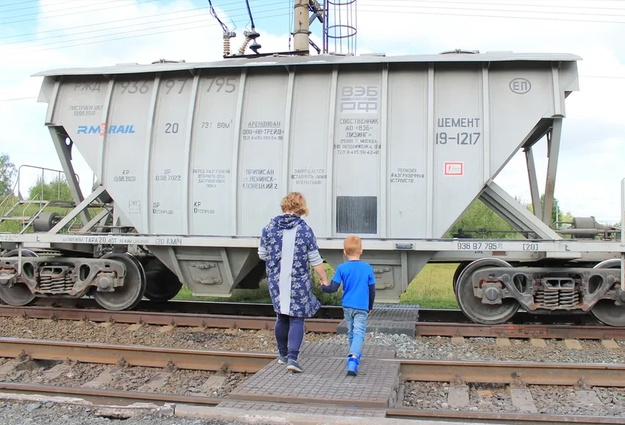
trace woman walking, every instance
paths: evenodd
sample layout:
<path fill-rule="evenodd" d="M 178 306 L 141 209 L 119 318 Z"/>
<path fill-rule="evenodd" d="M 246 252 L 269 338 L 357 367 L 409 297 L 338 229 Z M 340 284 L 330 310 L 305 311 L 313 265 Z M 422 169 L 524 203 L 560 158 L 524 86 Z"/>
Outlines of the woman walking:
<path fill-rule="evenodd" d="M 315 315 L 321 304 L 312 291 L 312 281 L 309 270 L 311 265 L 319 276 L 323 285 L 328 283 L 323 263 L 313 230 L 301 217 L 309 214 L 305 199 L 300 192 L 291 192 L 281 200 L 282 214 L 272 218 L 262 231 L 258 251 L 260 259 L 266 261 L 266 271 L 269 291 L 277 317 L 275 333 L 279 355 L 278 364 L 287 364 L 287 369 L 296 372 L 304 371 L 298 362 L 299 351 L 304 338 L 304 319 Z"/>

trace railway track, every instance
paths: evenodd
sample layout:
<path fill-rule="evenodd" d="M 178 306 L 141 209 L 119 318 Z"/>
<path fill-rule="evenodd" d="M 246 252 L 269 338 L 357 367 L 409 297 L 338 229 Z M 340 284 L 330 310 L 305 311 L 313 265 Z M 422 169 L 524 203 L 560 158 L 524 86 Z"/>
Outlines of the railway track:
<path fill-rule="evenodd" d="M 496 361 L 458 362 L 395 359 L 401 366 L 402 385 L 398 400 L 417 404 L 409 406 L 397 402 L 377 411 L 385 417 L 437 420 L 477 421 L 483 423 L 550 423 L 607 424 L 622 423 L 623 416 L 582 415 L 537 413 L 489 412 L 478 406 L 454 405 L 448 402 L 436 408 L 419 406 L 412 390 L 430 386 L 446 400 L 470 399 L 469 394 L 482 393 L 484 384 L 497 394 L 520 393 L 539 401 L 549 385 L 565 388 L 563 398 L 570 394 L 582 394 L 600 405 L 599 395 L 592 393 L 597 386 L 624 398 L 622 369 L 606 363 L 588 368 L 585 364 L 572 365 L 535 363 L 513 363 Z M 0 390 L 5 391 L 84 397 L 100 400 L 122 400 L 166 404 L 216 406 L 226 400 L 237 402 L 237 398 L 178 392 L 170 389 L 166 392 L 155 391 L 154 386 L 165 376 L 188 373 L 178 381 L 207 380 L 207 373 L 219 382 L 232 378 L 236 384 L 271 363 L 276 354 L 261 353 L 255 360 L 242 360 L 241 353 L 231 359 L 224 351 L 212 358 L 209 351 L 125 346 L 124 351 L 118 345 L 110 349 L 108 354 L 96 354 L 105 344 L 69 343 L 69 354 L 59 347 L 67 343 L 37 340 L 29 347 L 22 346 L 23 341 L 6 339 L 0 341 L 0 347 L 10 347 L 9 351 L 0 355 L 15 362 L 37 368 L 50 369 L 71 367 L 72 361 L 81 364 L 106 364 L 106 369 L 98 369 L 98 376 L 110 369 L 134 370 L 138 368 L 148 368 L 145 385 L 152 385 L 152 391 L 85 387 L 86 382 L 77 382 L 70 386 L 42 386 L 41 382 L 1 382 Z M 154 333 L 170 333 L 175 328 L 189 335 L 203 335 L 202 329 L 221 328 L 222 332 L 238 334 L 245 329 L 271 334 L 275 318 L 257 315 L 264 310 L 263 305 L 239 305 L 228 308 L 229 303 L 218 303 L 215 309 L 222 313 L 252 311 L 255 315 L 244 315 L 193 313 L 199 308 L 210 308 L 183 302 L 185 313 L 172 306 L 170 312 L 150 311 L 147 307 L 139 311 L 112 312 L 81 305 L 72 307 L 52 304 L 23 307 L 0 306 L 0 316 L 42 320 L 42 327 L 52 329 L 55 321 L 67 321 L 66 328 L 74 321 L 79 329 L 104 329 L 115 326 L 134 342 L 133 332 L 142 329 Z M 566 324 L 515 324 L 491 326 L 440 321 L 422 322 L 423 314 L 415 324 L 417 336 L 448 336 L 460 351 L 465 338 L 496 337 L 497 346 L 509 344 L 511 338 L 527 338 L 538 343 L 542 339 L 565 339 L 566 347 L 575 350 L 575 338 L 599 340 L 603 343 L 612 343 L 612 349 L 621 347 L 614 340 L 625 339 L 624 329 L 597 325 Z M 307 320 L 308 331 L 335 334 L 340 320 L 328 318 Z M 311 397 L 296 399 L 297 406 L 318 405 L 320 400 Z M 11 363 L 0 364 L 0 382 L 3 367 L 12 368 Z M 269 397 L 255 402 L 277 402 Z M 435 318 L 441 312 L 433 311 Z M 555 344 L 547 340 L 547 346 Z"/>
<path fill-rule="evenodd" d="M 165 302 L 158 302 L 143 300 L 132 311 L 153 312 L 168 312 L 175 313 L 230 315 L 261 316 L 274 316 L 273 306 L 269 303 L 222 302 L 204 301 L 188 301 L 172 300 Z M 516 324 L 552 324 L 575 325 L 602 326 L 600 322 L 591 315 L 563 311 L 558 314 L 548 315 L 537 315 L 521 311 L 507 323 Z M 433 322 L 475 323 L 469 319 L 458 309 L 437 309 L 419 308 L 419 321 L 428 323 Z M 36 300 L 36 306 L 43 307 L 47 306 L 61 308 L 94 309 L 102 309 L 93 298 L 84 297 L 79 299 L 56 298 L 41 298 Z M 342 319 L 344 310 L 339 306 L 326 306 L 321 307 L 314 318 L 327 319 Z"/>
<path fill-rule="evenodd" d="M 146 302 L 140 311 L 111 311 L 99 309 L 88 300 L 81 300 L 80 305 L 44 303 L 40 305 L 23 307 L 0 305 L 0 316 L 56 320 L 81 320 L 86 321 L 205 328 L 269 329 L 273 329 L 275 320 L 271 306 L 264 304 L 212 303 L 172 303 L 167 312 L 150 310 L 146 307 L 151 304 Z M 467 322 L 458 317 L 459 311 L 419 310 L 419 321 L 415 323 L 415 335 L 420 336 L 559 339 L 625 340 L 625 328 L 583 323 L 514 323 L 502 325 L 484 325 Z M 332 318 L 313 318 L 306 321 L 307 331 L 322 333 L 335 333 L 342 317 L 342 309 L 335 307 L 326 307 L 321 316 Z M 198 311 L 216 311 L 222 314 L 208 313 L 201 313 Z M 447 321 L 443 321 L 443 315 L 449 316 Z M 152 306 L 154 310 L 161 306 Z"/>
<path fill-rule="evenodd" d="M 0 356 L 8 360 L 0 364 L 0 389 L 5 391 L 93 398 L 118 403 L 142 401 L 147 402 L 216 406 L 224 400 L 246 402 L 232 397 L 212 397 L 206 394 L 184 394 L 184 388 L 160 393 L 159 388 L 178 373 L 193 371 L 207 372 L 205 380 L 218 379 L 229 373 L 252 374 L 269 365 L 275 358 L 275 354 L 190 350 L 7 338 L 0 338 Z M 504 362 L 435 361 L 427 360 L 389 359 L 385 361 L 398 363 L 403 381 L 400 392 L 412 384 L 443 383 L 449 386 L 448 408 L 436 409 L 401 408 L 404 398 L 402 393 L 392 407 L 381 409 L 385 417 L 415 419 L 479 421 L 485 423 L 548 424 L 621 424 L 623 417 L 528 413 L 472 411 L 460 401 L 469 398 L 469 386 L 483 384 L 509 387 L 513 402 L 525 403 L 525 409 L 530 410 L 528 402 L 531 398 L 530 386 L 565 386 L 570 393 L 583 393 L 592 400 L 592 388 L 603 387 L 618 389 L 625 387 L 625 365 Z M 41 384 L 42 378 L 71 374 L 73 365 L 85 363 L 99 367 L 99 373 L 85 376 L 84 381 L 76 380 L 72 386 Z M 111 376 L 126 368 L 125 376 L 137 376 L 144 374 L 141 387 L 123 391 L 107 388 Z M 31 382 L 7 382 L 6 377 L 15 376 L 15 370 L 41 370 L 30 376 Z M 312 396 L 287 401 L 295 405 L 319 405 L 319 400 Z M 254 397 L 254 403 L 271 403 L 276 401 L 268 394 L 265 398 Z M 369 409 L 368 400 L 354 400 L 352 406 Z M 143 370 L 130 372 L 134 368 Z"/>

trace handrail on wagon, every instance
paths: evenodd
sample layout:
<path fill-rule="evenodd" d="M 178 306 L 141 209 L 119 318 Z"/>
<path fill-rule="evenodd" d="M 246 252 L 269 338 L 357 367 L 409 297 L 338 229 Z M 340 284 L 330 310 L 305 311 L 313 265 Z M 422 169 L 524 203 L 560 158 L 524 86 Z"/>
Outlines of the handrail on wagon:
<path fill-rule="evenodd" d="M 40 181 L 42 185 L 45 183 L 45 172 L 49 172 L 56 173 L 58 181 L 60 182 L 65 173 L 61 170 L 53 169 L 45 167 L 28 165 L 21 165 L 18 169 L 18 174 L 17 178 L 16 183 L 17 194 L 20 200 L 23 200 L 21 193 L 19 184 L 22 171 L 22 168 L 27 168 L 34 169 L 40 171 Z M 57 193 L 57 199 L 60 199 L 60 184 Z M 40 200 L 43 201 L 43 190 L 40 195 Z M 77 180 L 79 181 L 79 177 L 80 176 L 76 175 Z"/>
<path fill-rule="evenodd" d="M 23 173 L 24 169 L 33 169 L 38 175 L 38 180 L 34 187 L 39 183 L 43 186 L 46 182 L 46 173 L 54 175 L 58 182 L 61 182 L 65 175 L 64 171 L 45 167 L 30 165 L 22 165 L 18 167 L 17 177 L 9 193 L 0 202 L 0 222 L 9 221 L 20 221 L 23 227 L 19 233 L 24 233 L 42 213 L 46 208 L 52 204 L 58 204 L 61 197 L 61 185 L 58 186 L 56 200 L 48 200 L 44 199 L 44 192 L 42 189 L 37 199 L 25 199 L 22 193 L 22 184 L 25 177 Z M 36 206 L 36 211 L 33 213 L 27 210 L 32 206 Z M 13 205 L 5 211 L 4 210 L 14 201 Z M 22 211 L 14 215 L 21 206 Z M 79 175 L 75 176 L 79 181 Z"/>

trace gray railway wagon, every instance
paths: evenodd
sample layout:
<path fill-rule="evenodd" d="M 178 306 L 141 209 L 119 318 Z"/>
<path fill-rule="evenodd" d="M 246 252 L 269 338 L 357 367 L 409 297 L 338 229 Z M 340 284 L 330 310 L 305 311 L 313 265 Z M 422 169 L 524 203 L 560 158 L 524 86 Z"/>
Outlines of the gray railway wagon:
<path fill-rule="evenodd" d="M 544 210 L 551 211 L 566 96 L 578 89 L 577 56 L 569 54 L 521 54 L 499 52 L 480 54 L 451 54 L 394 57 L 282 56 L 231 59 L 208 63 L 162 62 L 146 65 L 127 64 L 101 68 L 61 69 L 36 74 L 44 77 L 39 100 L 49 104 L 45 119 L 78 206 L 64 218 L 43 216 L 42 233 L 0 236 L 6 248 L 27 248 L 3 256 L 0 298 L 11 304 L 26 304 L 38 296 L 94 296 L 103 307 L 116 310 L 134 307 L 142 296 L 163 301 L 176 295 L 183 281 L 196 295 L 229 296 L 234 288 L 254 287 L 263 276 L 264 266 L 256 251 L 260 230 L 279 210 L 280 199 L 290 190 L 305 194 L 311 211 L 307 220 L 316 232 L 323 257 L 334 266 L 342 261 L 342 238 L 355 233 L 364 239 L 365 259 L 375 267 L 378 301 L 397 302 L 409 283 L 428 261 L 461 263 L 453 283 L 461 308 L 475 322 L 498 323 L 508 320 L 520 308 L 541 314 L 562 310 L 592 312 L 608 324 L 625 325 L 621 269 L 624 243 L 565 239 L 544 223 L 533 164 L 532 145 L 545 136 L 549 141 L 549 161 Z M 516 240 L 443 239 L 444 234 L 478 196 L 528 238 Z M 525 150 L 536 217 L 492 181 L 519 150 Z M 71 149 L 78 149 L 101 183 L 87 198 L 81 194 L 71 162 Z M 97 214 L 90 213 L 95 202 L 102 206 Z"/>

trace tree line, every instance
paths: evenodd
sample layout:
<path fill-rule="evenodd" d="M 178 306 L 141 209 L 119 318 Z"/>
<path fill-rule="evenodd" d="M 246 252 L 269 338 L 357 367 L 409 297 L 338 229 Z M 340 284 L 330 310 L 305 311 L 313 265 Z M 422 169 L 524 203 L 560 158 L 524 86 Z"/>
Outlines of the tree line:
<path fill-rule="evenodd" d="M 72 201 L 71 191 L 67 182 L 63 177 L 59 176 L 53 178 L 49 181 L 45 181 L 43 177 L 39 175 L 33 185 L 28 188 L 28 193 L 27 198 L 31 200 L 49 200 Z M 8 197 L 15 196 L 17 169 L 15 165 L 11 162 L 8 154 L 2 153 L 0 156 L 0 202 Z"/>

